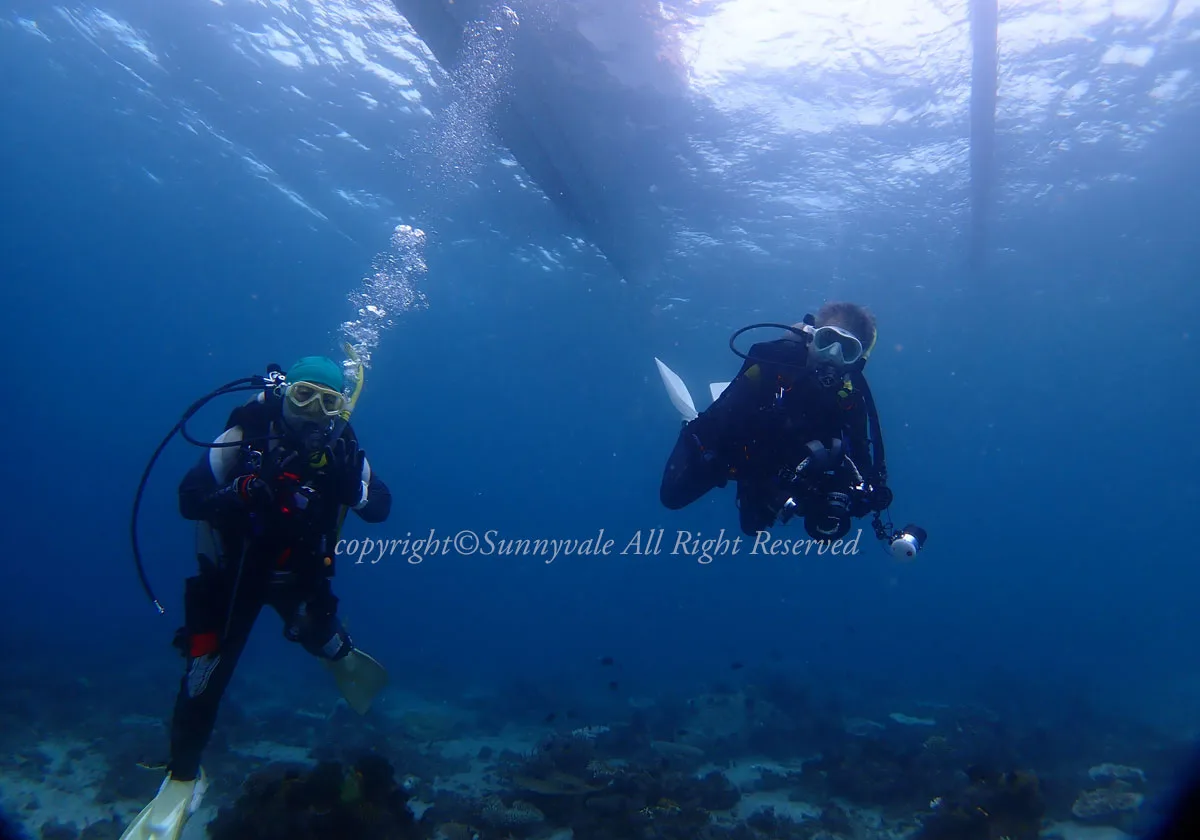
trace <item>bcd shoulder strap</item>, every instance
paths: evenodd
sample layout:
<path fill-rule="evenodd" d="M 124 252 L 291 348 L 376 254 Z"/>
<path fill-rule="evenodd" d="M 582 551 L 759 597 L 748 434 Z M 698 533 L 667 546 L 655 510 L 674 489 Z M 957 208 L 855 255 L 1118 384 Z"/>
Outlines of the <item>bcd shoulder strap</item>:
<path fill-rule="evenodd" d="M 876 406 L 872 393 L 865 377 L 859 369 L 851 373 L 851 380 L 853 387 L 861 393 L 868 420 L 868 436 L 872 449 L 872 483 L 878 486 L 884 486 L 887 482 L 887 471 L 882 430 Z"/>

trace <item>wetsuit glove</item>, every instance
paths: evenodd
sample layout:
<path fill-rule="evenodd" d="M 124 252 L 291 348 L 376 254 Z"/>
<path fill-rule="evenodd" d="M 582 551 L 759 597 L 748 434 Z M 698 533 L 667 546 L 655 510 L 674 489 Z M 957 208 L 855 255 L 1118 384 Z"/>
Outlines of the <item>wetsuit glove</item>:
<path fill-rule="evenodd" d="M 270 504 L 273 500 L 273 494 L 269 485 L 259 476 L 251 474 L 238 477 L 228 484 L 209 495 L 205 501 L 211 509 L 222 510 L 237 507 L 244 509 L 260 509 Z"/>
<path fill-rule="evenodd" d="M 869 497 L 870 509 L 876 512 L 882 512 L 890 506 L 893 500 L 893 493 L 885 484 L 880 486 L 871 488 Z"/>
<path fill-rule="evenodd" d="M 337 502 L 348 507 L 356 507 L 365 500 L 367 489 L 362 477 L 366 460 L 365 452 L 358 446 L 357 441 L 348 441 L 343 438 L 336 441 L 327 454 L 329 460 L 332 466 L 334 495 Z"/>

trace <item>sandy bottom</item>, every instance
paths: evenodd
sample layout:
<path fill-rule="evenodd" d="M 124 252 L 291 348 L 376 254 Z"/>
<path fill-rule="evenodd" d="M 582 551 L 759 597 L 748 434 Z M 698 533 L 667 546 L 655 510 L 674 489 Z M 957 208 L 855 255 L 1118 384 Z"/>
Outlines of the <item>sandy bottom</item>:
<path fill-rule="evenodd" d="M 0 773 L 0 805 L 33 837 L 40 836 L 42 827 L 48 823 L 73 824 L 80 830 L 93 823 L 111 820 L 115 816 L 126 820 L 137 814 L 145 804 L 132 801 L 101 805 L 96 803 L 95 795 L 99 785 L 109 771 L 109 765 L 104 756 L 91 750 L 87 742 L 49 739 L 30 745 L 24 754 L 40 753 L 51 760 L 42 781 L 28 779 L 13 771 Z M 75 760 L 67 757 L 73 749 L 83 756 Z"/>
<path fill-rule="evenodd" d="M 1086 826 L 1069 821 L 1056 823 L 1044 829 L 1041 833 L 1041 837 L 1051 840 L 1134 840 L 1133 836 L 1114 827 L 1096 826 Z"/>

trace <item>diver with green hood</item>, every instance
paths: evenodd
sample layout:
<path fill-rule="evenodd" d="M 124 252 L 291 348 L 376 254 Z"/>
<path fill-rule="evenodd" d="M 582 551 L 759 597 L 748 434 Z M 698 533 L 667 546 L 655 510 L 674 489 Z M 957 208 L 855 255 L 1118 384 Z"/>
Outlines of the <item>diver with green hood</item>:
<path fill-rule="evenodd" d="M 183 625 L 174 641 L 187 660 L 171 720 L 168 772 L 157 794 L 122 835 L 123 840 L 178 839 L 188 817 L 196 810 L 207 784 L 199 761 L 213 730 L 220 701 L 263 605 L 270 605 L 284 621 L 284 636 L 327 664 L 349 706 L 363 715 L 387 681 L 386 670 L 354 644 L 337 616 L 338 599 L 331 590 L 335 549 L 345 517 L 350 510 L 366 522 L 380 523 L 390 515 L 391 493 L 367 460 L 348 419 L 362 387 L 362 365 L 356 377 L 347 377 L 337 363 L 327 357 L 304 357 L 283 373 L 279 370 L 255 398 L 232 410 L 223 432 L 181 482 L 178 493 L 181 516 L 196 523 L 199 573 L 185 581 Z"/>

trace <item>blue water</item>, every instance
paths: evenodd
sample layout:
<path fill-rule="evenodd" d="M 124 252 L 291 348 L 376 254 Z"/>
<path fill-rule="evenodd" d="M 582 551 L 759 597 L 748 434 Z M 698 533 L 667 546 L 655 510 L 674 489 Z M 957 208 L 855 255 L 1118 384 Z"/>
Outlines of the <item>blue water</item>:
<path fill-rule="evenodd" d="M 177 438 L 160 459 L 148 485 L 138 531 L 150 578 L 168 613 L 158 616 L 137 585 L 129 542 L 130 504 L 146 460 L 189 403 L 222 383 L 307 354 L 335 354 L 354 294 L 398 223 L 424 229 L 426 271 L 413 280 L 429 305 L 397 313 L 374 347 L 355 426 L 373 465 L 395 494 L 391 519 L 378 527 L 349 519 L 348 538 L 496 531 L 504 538 L 587 538 L 602 529 L 620 549 L 641 529 L 667 529 L 662 557 L 447 557 L 340 565 L 334 586 L 354 638 L 389 667 L 396 687 L 437 698 L 508 691 L 533 717 L 573 704 L 598 721 L 642 697 L 684 697 L 781 673 L 808 682 L 869 716 L 929 702 L 978 704 L 1018 718 L 1063 721 L 1088 713 L 1156 726 L 1184 744 L 1197 727 L 1195 513 L 1200 452 L 1195 444 L 1200 188 L 1197 58 L 1200 8 L 1180 2 L 1165 21 L 1152 9 L 1046 3 L 1002 11 L 996 209 L 986 267 L 967 268 L 966 61 L 894 90 L 885 43 L 855 76 L 834 65 L 812 73 L 819 95 L 768 64 L 733 63 L 722 85 L 693 88 L 679 107 L 696 109 L 689 146 L 715 161 L 708 171 L 681 169 L 643 199 L 667 232 L 639 278 L 622 277 L 480 126 L 485 119 L 387 4 L 114 1 L 98 6 L 0 3 L 3 321 L 9 386 L 5 491 L 8 576 L 0 594 L 5 662 L 86 678 L 146 662 L 174 674 L 183 578 L 192 573 L 191 526 L 177 515 L 175 485 L 201 452 Z M 704 385 L 737 372 L 728 334 L 751 321 L 795 321 L 828 299 L 856 299 L 878 315 L 881 343 L 867 370 L 886 432 L 896 525 L 919 521 L 931 536 L 915 563 L 897 565 L 864 530 L 862 554 L 849 558 L 717 557 L 710 565 L 669 552 L 678 531 L 737 534 L 732 487 L 675 514 L 658 504 L 658 481 L 679 427 L 652 360 L 663 358 L 706 405 Z M 228 698 L 246 673 L 269 673 L 283 692 L 324 679 L 264 614 Z M 791 124 L 781 110 L 722 107 L 753 88 L 807 100 Z M 943 4 L 953 25 L 928 31 L 930 56 L 964 49 L 965 6 Z M 826 130 L 803 127 L 817 115 L 858 111 L 865 99 L 882 103 L 882 125 L 852 116 Z M 216 436 L 232 400 L 207 407 L 188 427 L 195 436 Z M 176 678 L 129 689 L 166 716 Z M 611 86 L 596 109 L 624 107 Z M 1149 53 L 1122 62 L 1113 47 Z M 322 42 L 342 57 L 318 61 Z"/>

